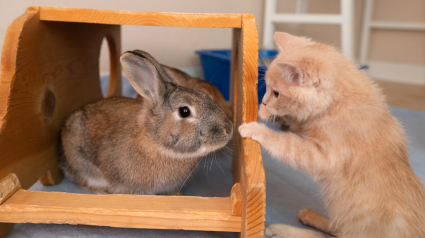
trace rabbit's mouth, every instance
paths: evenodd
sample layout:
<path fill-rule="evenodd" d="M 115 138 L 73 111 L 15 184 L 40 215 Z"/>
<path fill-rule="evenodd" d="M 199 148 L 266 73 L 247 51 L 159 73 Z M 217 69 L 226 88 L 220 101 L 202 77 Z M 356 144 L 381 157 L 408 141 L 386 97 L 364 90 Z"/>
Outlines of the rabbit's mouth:
<path fill-rule="evenodd" d="M 220 149 L 224 147 L 227 143 L 228 142 L 219 145 L 215 145 L 201 146 L 198 150 L 191 152 L 179 152 L 169 149 L 161 150 L 163 154 L 167 156 L 168 157 L 176 159 L 197 159 L 205 156 L 212 152 Z"/>
<path fill-rule="evenodd" d="M 178 159 L 184 159 L 199 158 L 204 156 L 209 153 L 206 147 L 202 146 L 197 151 L 191 152 L 179 152 L 174 150 L 168 149 L 162 150 L 162 153 L 168 157 Z"/>

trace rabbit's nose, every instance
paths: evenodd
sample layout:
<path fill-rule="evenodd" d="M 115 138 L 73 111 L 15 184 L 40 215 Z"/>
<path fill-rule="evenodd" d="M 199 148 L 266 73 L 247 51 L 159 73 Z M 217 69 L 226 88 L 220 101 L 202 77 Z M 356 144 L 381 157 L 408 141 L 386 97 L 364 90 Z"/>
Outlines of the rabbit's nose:
<path fill-rule="evenodd" d="M 224 130 L 227 135 L 231 136 L 232 134 L 233 128 L 232 127 L 232 123 L 229 127 L 225 127 Z"/>
<path fill-rule="evenodd" d="M 226 135 L 230 138 L 233 134 L 233 125 L 230 120 L 229 120 L 224 127 L 224 129 L 223 129 Z"/>

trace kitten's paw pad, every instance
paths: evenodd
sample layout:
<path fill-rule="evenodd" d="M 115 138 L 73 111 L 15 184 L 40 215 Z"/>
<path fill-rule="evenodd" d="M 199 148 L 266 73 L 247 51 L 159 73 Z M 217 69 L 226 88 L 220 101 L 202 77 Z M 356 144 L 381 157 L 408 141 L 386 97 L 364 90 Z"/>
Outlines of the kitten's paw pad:
<path fill-rule="evenodd" d="M 269 129 L 264 124 L 260 124 L 256 122 L 253 122 L 249 123 L 245 123 L 240 126 L 238 130 L 239 130 L 240 135 L 245 138 L 250 138 L 254 140 L 258 141 L 261 139 L 261 135 L 267 131 L 265 130 Z"/>
<path fill-rule="evenodd" d="M 282 229 L 278 227 L 284 225 L 282 224 L 274 224 L 272 225 L 271 225 L 265 228 L 265 235 L 271 238 L 285 238 L 280 236 L 279 235 L 279 230 Z"/>
<path fill-rule="evenodd" d="M 296 237 L 305 238 L 326 238 L 326 236 L 318 232 L 313 231 L 299 228 L 283 224 L 274 224 L 272 225 L 271 225 L 265 229 L 265 233 L 268 237 L 273 238 L 292 238 Z"/>
<path fill-rule="evenodd" d="M 284 224 L 272 224 L 265 229 L 265 233 L 268 237 L 273 238 L 287 238 L 304 237 L 302 236 L 297 236 L 299 235 L 297 232 L 299 228 L 297 228 Z"/>

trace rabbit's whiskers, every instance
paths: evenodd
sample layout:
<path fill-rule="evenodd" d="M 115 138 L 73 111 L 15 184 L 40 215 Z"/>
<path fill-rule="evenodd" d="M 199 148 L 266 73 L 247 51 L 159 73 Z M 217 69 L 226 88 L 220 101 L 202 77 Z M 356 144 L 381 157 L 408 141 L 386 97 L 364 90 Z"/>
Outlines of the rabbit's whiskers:
<path fill-rule="evenodd" d="M 199 164 L 201 160 L 202 160 L 204 159 L 200 159 L 189 174 L 184 181 L 179 190 L 179 191 L 181 194 L 181 190 L 183 186 L 184 186 L 188 179 L 192 174 Z"/>

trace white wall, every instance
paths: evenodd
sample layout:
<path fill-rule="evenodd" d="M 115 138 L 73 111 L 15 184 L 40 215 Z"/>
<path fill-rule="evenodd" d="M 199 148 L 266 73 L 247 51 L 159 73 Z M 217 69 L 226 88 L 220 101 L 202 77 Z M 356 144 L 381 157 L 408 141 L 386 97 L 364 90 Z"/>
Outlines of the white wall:
<path fill-rule="evenodd" d="M 8 25 L 16 18 L 23 13 L 27 7 L 35 5 L 123 10 L 203 13 L 250 13 L 256 15 L 260 44 L 262 36 L 264 0 L 216 0 L 212 1 L 200 0 L 70 0 L 0 0 L 0 45 L 2 45 Z M 197 49 L 220 48 L 229 48 L 231 41 L 231 29 L 154 27 L 148 26 L 122 26 L 122 51 L 136 49 L 142 49 L 150 53 L 162 63 L 176 67 L 199 67 L 198 56 L 193 53 Z M 414 67 L 419 73 L 425 70 L 425 31 L 418 31 L 373 30 L 370 41 L 369 60 L 394 63 L 387 67 L 392 67 L 396 64 L 408 64 L 409 68 Z M 379 20 L 410 21 L 425 22 L 425 0 L 375 0 L 374 19 Z M 316 40 L 340 46 L 340 26 L 300 24 L 284 24 L 276 26 L 277 30 L 299 35 L 305 35 Z M 310 0 L 308 6 L 308 13 L 339 13 L 340 0 Z M 356 56 L 358 56 L 360 33 L 364 0 L 355 0 L 355 44 Z M 295 12 L 295 0 L 278 0 L 278 6 L 279 12 Z M 100 70 L 107 71 L 108 67 L 107 48 L 103 46 Z M 425 72 L 416 77 L 419 81 L 425 83 Z M 405 76 L 399 80 L 409 82 Z M 403 69 L 399 75 L 403 75 Z"/>

